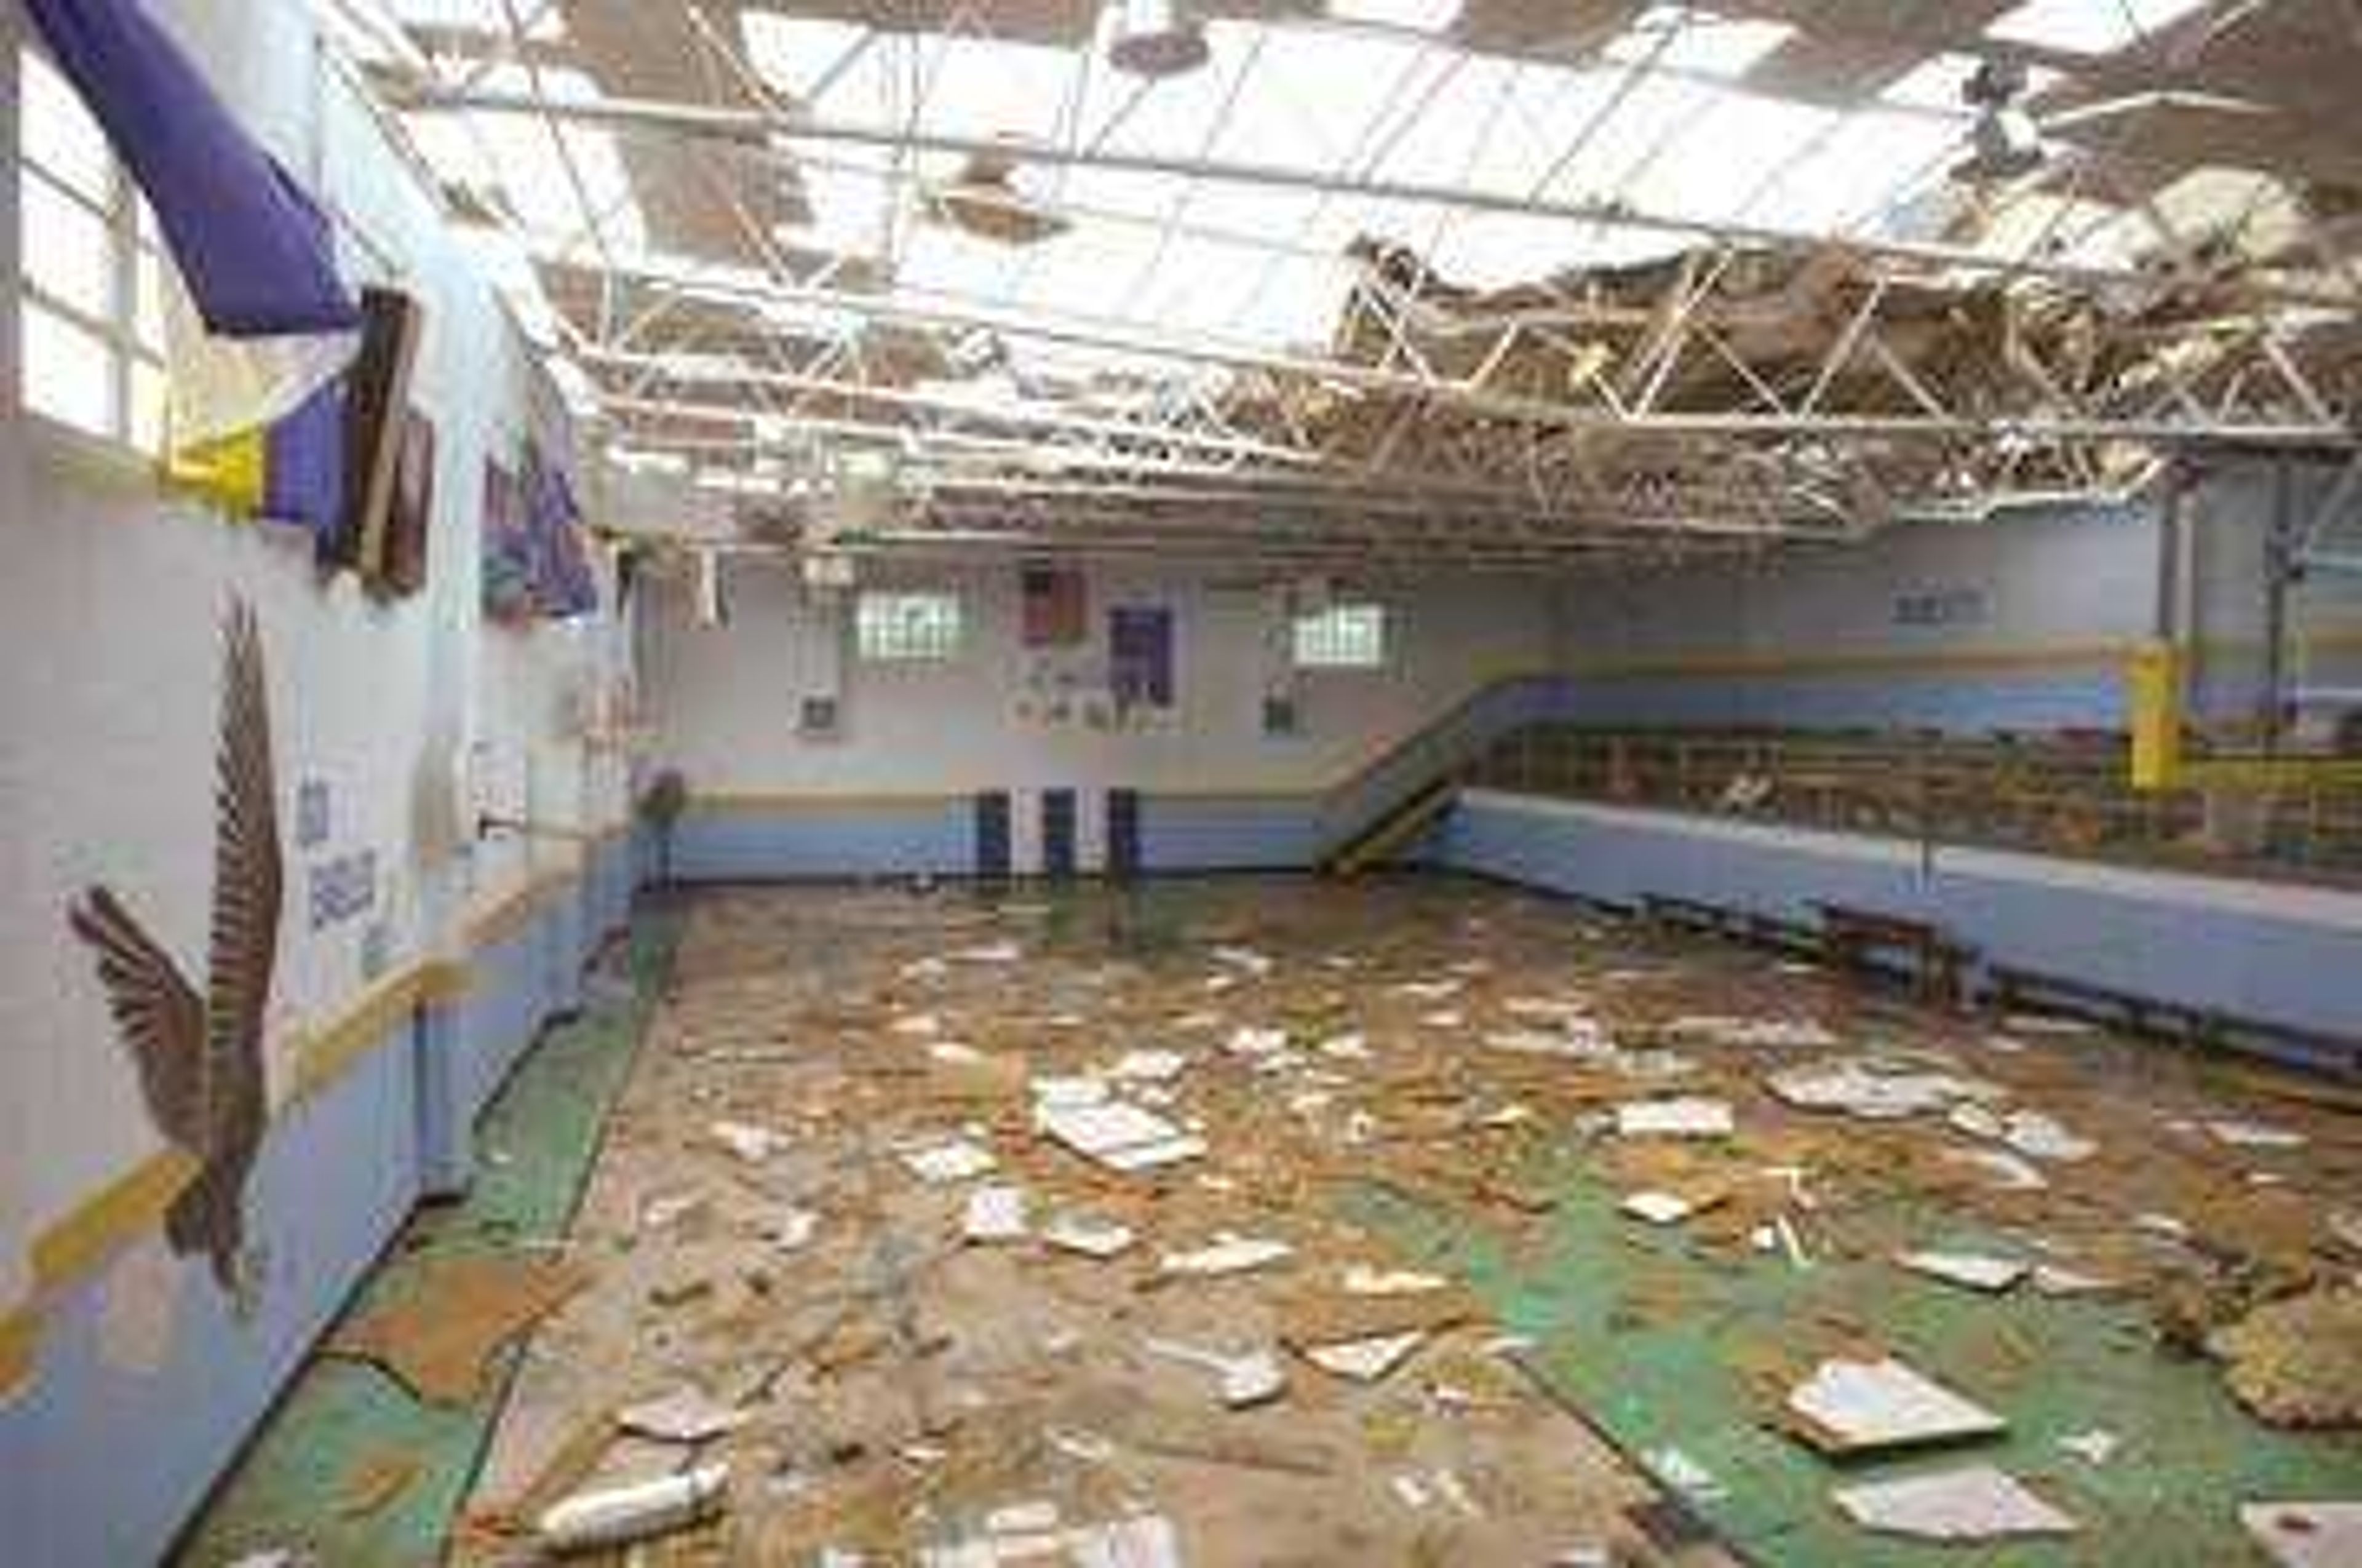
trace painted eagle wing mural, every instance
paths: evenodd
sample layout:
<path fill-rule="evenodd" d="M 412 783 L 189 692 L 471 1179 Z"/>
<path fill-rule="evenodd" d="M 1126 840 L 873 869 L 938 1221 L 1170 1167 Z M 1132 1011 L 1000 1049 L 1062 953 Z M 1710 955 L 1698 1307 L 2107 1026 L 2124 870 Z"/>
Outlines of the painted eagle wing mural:
<path fill-rule="evenodd" d="M 254 614 L 243 602 L 234 605 L 226 632 L 221 723 L 216 762 L 216 834 L 205 1018 L 206 1076 L 226 1090 L 215 1115 L 238 1121 L 237 1102 L 251 1095 L 259 1122 L 248 1136 L 259 1136 L 264 1071 L 262 1042 L 274 967 L 282 898 L 282 873 L 265 670 Z M 217 1121 L 214 1143 L 219 1147 L 236 1129 Z"/>
<path fill-rule="evenodd" d="M 96 952 L 98 974 L 112 1014 L 135 1063 L 149 1113 L 168 1139 L 203 1159 L 207 1093 L 204 1084 L 205 1018 L 204 1002 L 167 955 L 105 888 L 93 888 L 69 915 L 72 930 Z"/>
<path fill-rule="evenodd" d="M 237 1265 L 243 1242 L 243 1191 L 267 1115 L 262 1044 L 283 894 L 265 673 L 257 625 L 249 606 L 234 602 L 226 627 L 215 793 L 216 829 L 206 992 L 200 998 L 168 955 L 105 888 L 94 888 L 69 916 L 72 931 L 97 952 L 97 971 L 159 1131 L 200 1162 L 199 1173 L 167 1210 L 167 1232 L 176 1252 L 206 1252 L 224 1287 L 244 1296 Z"/>

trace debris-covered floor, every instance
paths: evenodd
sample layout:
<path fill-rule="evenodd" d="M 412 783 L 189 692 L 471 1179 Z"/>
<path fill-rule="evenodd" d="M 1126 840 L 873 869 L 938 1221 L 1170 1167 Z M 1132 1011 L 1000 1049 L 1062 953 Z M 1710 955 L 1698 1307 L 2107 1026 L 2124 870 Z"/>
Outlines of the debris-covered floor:
<path fill-rule="evenodd" d="M 596 1532 L 614 1488 L 668 1474 L 702 1517 L 648 1546 L 650 1562 L 1018 1563 L 2269 1562 L 2351 1562 L 2362 1486 L 2362 1121 L 2334 1089 L 2037 1019 L 1945 1018 L 1748 951 L 1660 934 L 1479 883 L 1408 878 L 1353 885 L 1235 878 L 985 900 L 966 890 L 760 889 L 701 895 L 569 1238 L 502 1277 L 446 1279 L 337 1339 L 426 1397 L 465 1397 L 486 1347 L 545 1309 L 458 1528 L 463 1562 L 530 1556 L 538 1527 Z"/>

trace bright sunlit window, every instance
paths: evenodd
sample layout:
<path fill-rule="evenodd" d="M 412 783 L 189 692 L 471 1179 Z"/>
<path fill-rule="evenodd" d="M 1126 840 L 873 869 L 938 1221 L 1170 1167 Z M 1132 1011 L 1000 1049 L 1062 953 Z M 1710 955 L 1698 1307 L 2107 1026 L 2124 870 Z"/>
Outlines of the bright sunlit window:
<path fill-rule="evenodd" d="M 1298 617 L 1294 624 L 1294 663 L 1299 668 L 1379 668 L 1386 659 L 1385 614 L 1383 607 L 1374 603 L 1338 603 L 1318 613 Z"/>
<path fill-rule="evenodd" d="M 939 592 L 864 592 L 855 602 L 855 642 L 858 657 L 866 661 L 886 662 L 945 661 L 958 655 L 963 632 L 961 604 L 956 595 Z"/>
<path fill-rule="evenodd" d="M 21 262 L 19 393 L 27 410 L 63 425 L 153 454 L 161 449 L 164 398 L 163 259 L 152 219 L 72 86 L 43 56 L 25 48 L 17 58 L 19 142 L 17 174 Z"/>

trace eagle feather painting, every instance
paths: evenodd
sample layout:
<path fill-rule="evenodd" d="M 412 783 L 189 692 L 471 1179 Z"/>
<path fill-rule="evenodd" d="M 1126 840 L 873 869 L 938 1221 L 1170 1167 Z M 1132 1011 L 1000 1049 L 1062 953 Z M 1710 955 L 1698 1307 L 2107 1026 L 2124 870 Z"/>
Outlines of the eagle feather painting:
<path fill-rule="evenodd" d="M 267 1119 L 263 1037 L 281 916 L 282 877 L 264 663 L 256 618 L 244 600 L 234 600 L 226 617 L 215 791 L 216 828 L 205 989 L 201 994 L 109 889 L 94 886 L 69 913 L 72 932 L 92 948 L 109 1008 L 135 1065 L 146 1103 L 160 1133 L 197 1162 L 197 1173 L 166 1210 L 165 1233 L 176 1255 L 206 1254 L 216 1280 L 243 1309 L 251 1306 L 259 1281 L 244 1246 L 244 1191 Z"/>

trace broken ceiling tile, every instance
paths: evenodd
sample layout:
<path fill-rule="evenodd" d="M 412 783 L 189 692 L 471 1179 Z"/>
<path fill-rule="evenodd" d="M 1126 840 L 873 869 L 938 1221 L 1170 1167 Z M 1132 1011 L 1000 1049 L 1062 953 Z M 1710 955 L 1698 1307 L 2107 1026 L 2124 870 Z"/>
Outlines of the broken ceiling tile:
<path fill-rule="evenodd" d="M 1770 1076 L 1766 1085 L 1775 1097 L 1800 1110 L 1838 1111 L 1866 1121 L 1901 1120 L 1944 1110 L 1959 1101 L 1974 1101 L 1995 1092 L 1995 1087 L 1983 1081 L 1922 1068 L 1847 1059 L 1794 1067 Z"/>
<path fill-rule="evenodd" d="M 1302 1353 L 1314 1364 L 1335 1375 L 1363 1382 L 1373 1382 L 1384 1378 L 1417 1351 L 1428 1337 L 1424 1331 L 1414 1331 L 1402 1333 L 1304 1347 Z"/>
<path fill-rule="evenodd" d="M 1131 1228 L 1118 1222 L 1076 1215 L 1060 1215 L 1042 1227 L 1039 1236 L 1045 1245 L 1100 1260 L 1112 1258 L 1130 1249 L 1137 1237 Z"/>
<path fill-rule="evenodd" d="M 1727 1137 L 1736 1130 L 1733 1114 L 1728 1102 L 1711 1099 L 1686 1097 L 1625 1103 L 1617 1107 L 1617 1132 L 1622 1137 Z"/>
<path fill-rule="evenodd" d="M 2071 1534 L 2078 1529 L 2075 1520 L 2003 1472 L 1986 1464 L 1839 1487 L 1831 1495 L 1838 1507 L 1858 1524 L 1879 1532 L 1941 1541 L 1987 1541 L 2024 1537 Z"/>
<path fill-rule="evenodd" d="M 1161 1116 L 1132 1104 L 1111 1100 L 1095 1105 L 1039 1105 L 1035 1113 L 1036 1125 L 1050 1137 L 1077 1154 L 1114 1169 L 1131 1172 L 1197 1158 L 1206 1152 L 1205 1143 Z"/>
<path fill-rule="evenodd" d="M 2062 1436 L 2057 1440 L 2057 1446 L 2095 1466 L 2103 1465 L 2109 1462 L 2122 1442 L 2116 1433 L 2102 1429 L 2092 1429 L 2084 1431 Z"/>
<path fill-rule="evenodd" d="M 1182 1053 L 1166 1050 L 1133 1050 L 1126 1053 L 1109 1068 L 1108 1076 L 1118 1080 L 1157 1083 L 1166 1082 L 1181 1075 L 1189 1066 L 1189 1058 Z"/>
<path fill-rule="evenodd" d="M 1995 1435 L 2006 1429 L 2003 1419 L 1928 1378 L 1901 1362 L 1891 1358 L 1872 1363 L 1832 1358 L 1790 1393 L 1786 1406 L 1801 1433 L 1816 1447 L 1831 1454 L 1849 1454 Z"/>
<path fill-rule="evenodd" d="M 2004 1291 L 2029 1273 L 2029 1265 L 2022 1260 L 1985 1254 L 1924 1250 L 1898 1254 L 1894 1262 L 1905 1269 L 1967 1288 L 1990 1293 Z"/>
<path fill-rule="evenodd" d="M 1977 1166 L 1988 1174 L 1997 1188 L 2009 1191 L 2033 1191 L 2046 1189 L 2049 1184 L 2047 1176 L 2028 1160 L 2009 1151 L 1997 1149 L 1945 1150 L 1945 1157 L 1952 1163 Z"/>
<path fill-rule="evenodd" d="M 815 1211 L 791 1208 L 778 1215 L 766 1230 L 766 1238 L 782 1252 L 796 1252 L 809 1244 L 817 1231 L 820 1217 Z"/>
<path fill-rule="evenodd" d="M 1622 1213 L 1654 1225 L 1672 1225 L 1685 1220 L 1696 1211 L 1696 1207 L 1690 1200 L 1676 1194 L 1652 1190 L 1645 1190 L 1627 1195 L 1617 1206 Z"/>
<path fill-rule="evenodd" d="M 2017 1110 L 2006 1117 L 2002 1140 L 2020 1154 L 2041 1160 L 2072 1164 L 2088 1158 L 2097 1151 L 2097 1143 L 2072 1133 L 2055 1119 L 2039 1111 Z"/>
<path fill-rule="evenodd" d="M 1388 1297 L 1417 1294 L 1448 1288 L 1451 1282 L 1446 1276 L 1425 1271 L 1373 1268 L 1363 1264 L 1347 1266 L 1341 1277 L 1342 1288 L 1350 1295 L 1364 1297 Z"/>
<path fill-rule="evenodd" d="M 1282 1396 L 1286 1387 L 1286 1371 L 1275 1351 L 1264 1347 L 1235 1353 L 1153 1337 L 1142 1343 L 1153 1353 L 1215 1375 L 1219 1396 L 1224 1406 L 1236 1410 L 1267 1403 Z"/>
<path fill-rule="evenodd" d="M 1027 1194 L 1015 1186 L 995 1184 L 977 1187 L 968 1194 L 963 1216 L 962 1233 L 966 1241 L 981 1244 L 1018 1241 L 1029 1234 Z"/>
<path fill-rule="evenodd" d="M 686 1383 L 663 1395 L 622 1407 L 615 1413 L 615 1424 L 625 1432 L 659 1441 L 681 1444 L 701 1443 L 734 1430 L 746 1422 L 745 1413 Z"/>
<path fill-rule="evenodd" d="M 2231 1147 L 2260 1149 L 2286 1149 L 2302 1147 L 2307 1142 L 2305 1135 L 2294 1130 L 2247 1121 L 2213 1121 L 2205 1123 L 2206 1130 L 2216 1141 Z"/>
<path fill-rule="evenodd" d="M 994 1170 L 998 1162 L 990 1151 L 966 1139 L 953 1139 L 905 1152 L 902 1156 L 903 1165 L 921 1179 L 935 1186 L 970 1179 Z"/>
<path fill-rule="evenodd" d="M 2060 1264 L 2040 1264 L 2032 1270 L 2032 1285 L 2036 1292 L 2047 1297 L 2066 1297 L 2104 1294 L 2118 1288 L 2115 1281 Z"/>
<path fill-rule="evenodd" d="M 2362 1563 L 2362 1502 L 2344 1501 L 2244 1503 L 2239 1509 L 2239 1521 L 2264 1553 L 2279 1568 L 2356 1568 Z"/>
<path fill-rule="evenodd" d="M 716 1121 L 710 1125 L 709 1132 L 714 1139 L 740 1159 L 749 1164 L 759 1164 L 789 1145 L 787 1135 L 773 1129 L 734 1121 Z"/>
<path fill-rule="evenodd" d="M 1218 1233 L 1211 1244 L 1187 1252 L 1164 1253 L 1159 1260 L 1159 1272 L 1164 1275 L 1210 1277 L 1241 1274 L 1283 1261 L 1294 1255 L 1291 1244 L 1275 1239 L 1247 1237 L 1225 1231 Z"/>

